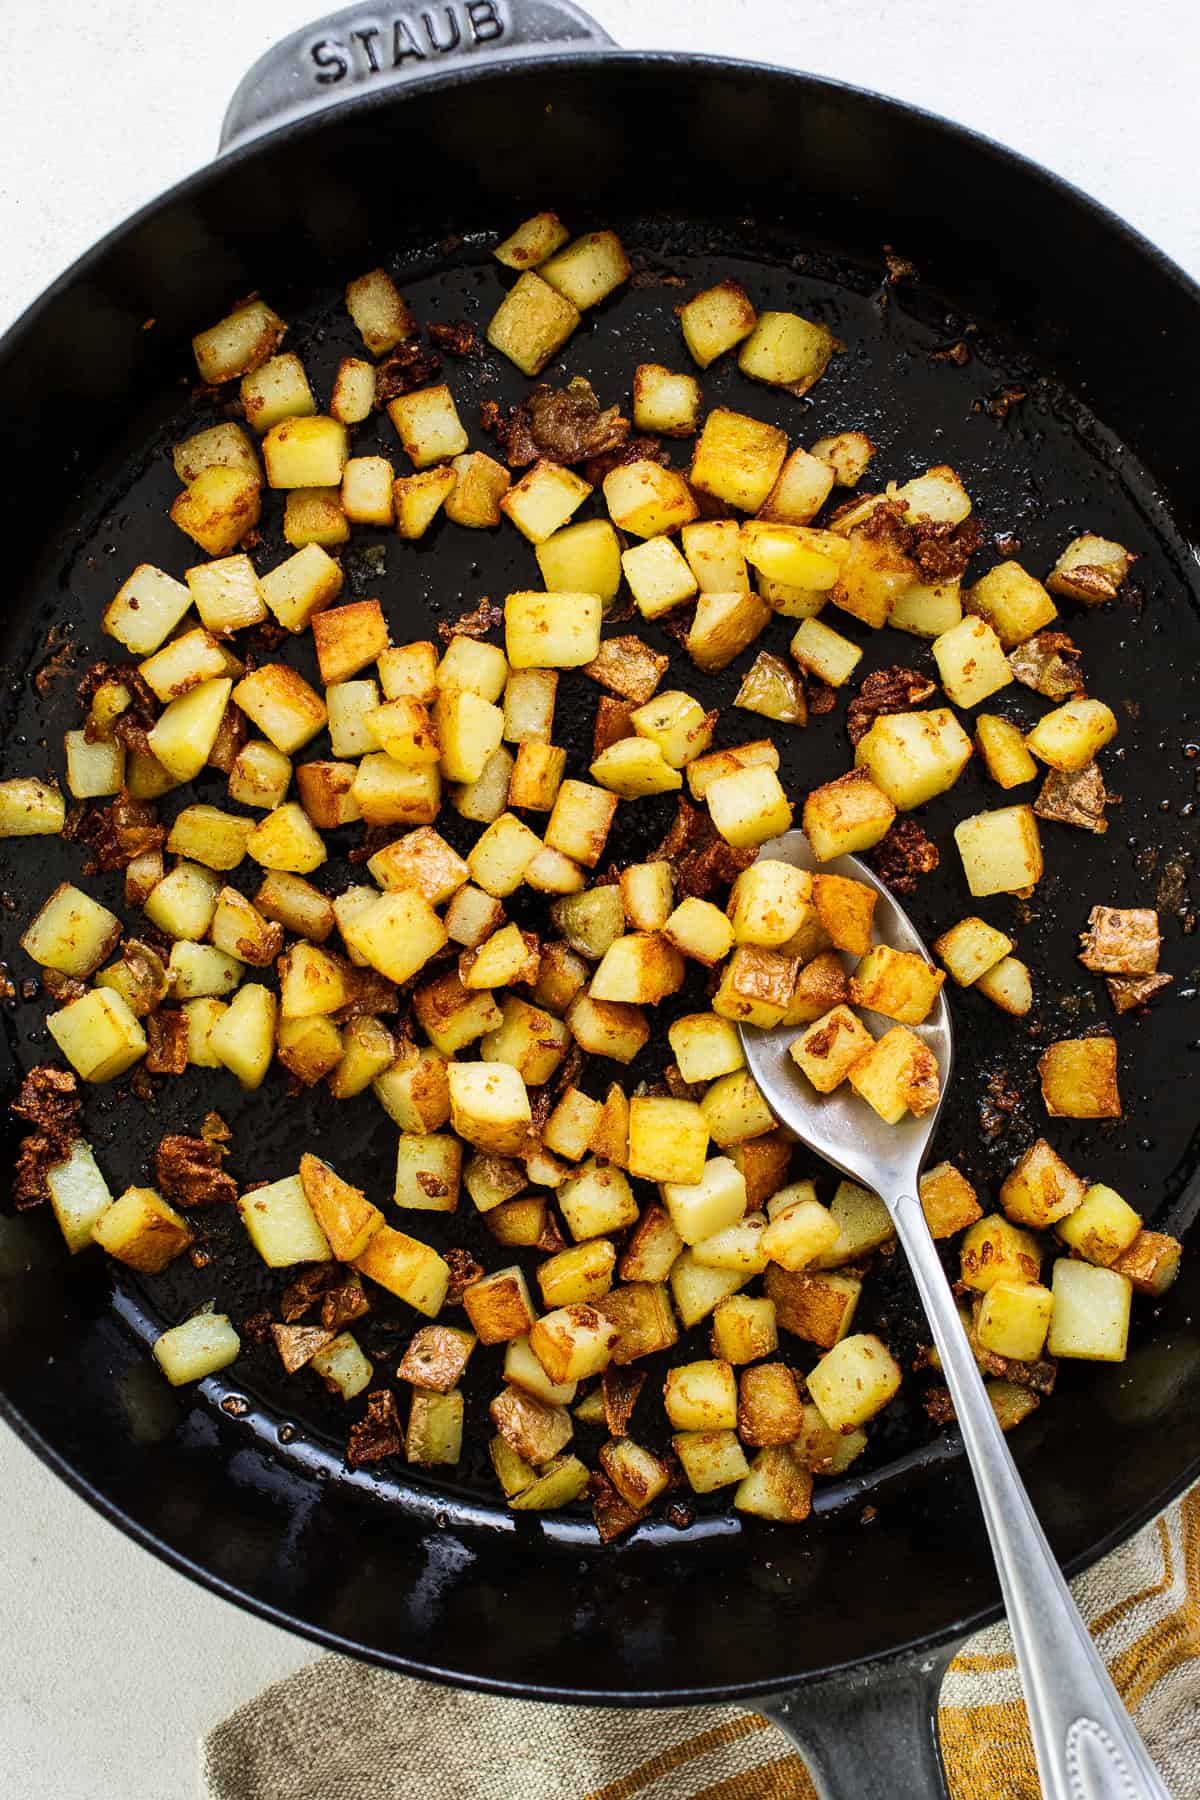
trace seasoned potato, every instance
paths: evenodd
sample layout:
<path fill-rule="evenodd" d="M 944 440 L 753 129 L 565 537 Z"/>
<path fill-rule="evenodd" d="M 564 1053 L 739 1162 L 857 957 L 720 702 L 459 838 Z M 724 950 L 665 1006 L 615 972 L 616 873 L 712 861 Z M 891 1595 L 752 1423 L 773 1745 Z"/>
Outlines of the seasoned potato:
<path fill-rule="evenodd" d="M 842 855 L 853 854 L 871 847 L 883 838 L 895 820 L 896 809 L 891 799 L 875 783 L 865 768 L 857 768 L 809 792 L 804 805 L 801 824 L 818 860 L 824 862 Z"/>
<path fill-rule="evenodd" d="M 878 944 L 861 960 L 850 981 L 851 1004 L 867 1008 L 906 1025 L 920 1024 L 928 1015 L 946 978 L 922 957 Z"/>
<path fill-rule="evenodd" d="M 1025 804 L 977 814 L 963 820 L 955 827 L 954 836 L 961 855 L 969 889 L 973 896 L 980 897 L 1001 892 L 1023 893 L 1039 882 L 1044 868 L 1038 825 L 1032 809 Z"/>
<path fill-rule="evenodd" d="M 1122 1109 L 1117 1084 L 1116 1040 L 1109 1035 L 1061 1040 L 1050 1045 L 1039 1060 L 1039 1073 L 1044 1101 L 1049 1115 L 1079 1118 L 1113 1118 L 1121 1116 Z"/>
<path fill-rule="evenodd" d="M 808 1377 L 809 1392 L 825 1423 L 835 1431 L 844 1432 L 859 1426 L 878 1412 L 892 1399 L 900 1385 L 901 1369 L 882 1342 L 871 1333 L 847 1336 L 826 1352 Z"/>

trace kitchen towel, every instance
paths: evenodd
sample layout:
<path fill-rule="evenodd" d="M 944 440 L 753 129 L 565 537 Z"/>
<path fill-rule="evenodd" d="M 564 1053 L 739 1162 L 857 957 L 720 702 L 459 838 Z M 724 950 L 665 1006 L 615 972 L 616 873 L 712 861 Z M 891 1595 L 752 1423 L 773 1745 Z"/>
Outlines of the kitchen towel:
<path fill-rule="evenodd" d="M 203 1746 L 203 1791 L 208 1800 L 814 1800 L 804 1763 L 780 1731 L 760 1715 L 735 1706 L 649 1711 L 540 1705 L 436 1686 L 386 1673 L 343 1657 L 326 1656 L 265 1691 L 218 1726 Z M 1199 1486 L 1074 1583 L 1075 1597 L 1175 1799 L 1200 1797 L 1200 1491 Z M 972 1638 L 951 1665 L 941 1692 L 941 1740 L 954 1800 L 1037 1800 L 1040 1794 L 1007 1627 L 1001 1624 Z"/>

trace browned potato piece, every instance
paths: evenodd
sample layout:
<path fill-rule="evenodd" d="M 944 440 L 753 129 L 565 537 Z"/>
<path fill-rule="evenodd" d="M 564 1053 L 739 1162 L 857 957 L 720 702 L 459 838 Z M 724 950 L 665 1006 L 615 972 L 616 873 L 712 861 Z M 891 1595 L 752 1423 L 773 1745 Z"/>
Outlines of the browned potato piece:
<path fill-rule="evenodd" d="M 1021 1225 L 1038 1228 L 1048 1226 L 1075 1209 L 1083 1201 L 1087 1186 L 1069 1167 L 1045 1139 L 1039 1139 L 1022 1156 L 1000 1187 L 1000 1201 L 1010 1219 Z"/>
<path fill-rule="evenodd" d="M 862 883 L 843 877 L 819 873 L 813 876 L 813 899 L 819 919 L 835 948 L 865 957 L 871 948 L 871 928 L 877 896 L 876 891 Z"/>
<path fill-rule="evenodd" d="M 826 1349 L 839 1342 L 849 1329 L 862 1287 L 861 1281 L 852 1276 L 821 1272 L 791 1272 L 771 1263 L 765 1272 L 764 1281 L 767 1296 L 774 1302 L 779 1327 Z"/>
<path fill-rule="evenodd" d="M 920 1179 L 919 1197 L 931 1235 L 937 1239 L 951 1236 L 975 1223 L 983 1215 L 974 1187 L 951 1162 L 945 1161 L 924 1172 Z"/>
<path fill-rule="evenodd" d="M 1049 1115 L 1089 1119 L 1121 1117 L 1122 1110 L 1117 1083 L 1117 1056 L 1115 1039 L 1107 1035 L 1083 1038 L 1060 1040 L 1050 1045 L 1039 1060 L 1039 1073 L 1044 1101 Z"/>

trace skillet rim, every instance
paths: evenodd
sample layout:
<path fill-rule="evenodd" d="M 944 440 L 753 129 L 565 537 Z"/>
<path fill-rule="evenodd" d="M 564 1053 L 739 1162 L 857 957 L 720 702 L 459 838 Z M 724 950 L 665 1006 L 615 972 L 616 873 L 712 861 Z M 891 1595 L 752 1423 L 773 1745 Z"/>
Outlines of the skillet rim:
<path fill-rule="evenodd" d="M 169 1566 L 225 1600 L 279 1628 L 325 1649 L 420 1679 L 510 1698 L 613 1707 L 685 1706 L 798 1691 L 852 1674 L 878 1673 L 965 1638 L 1003 1616 L 1001 1597 L 940 1629 L 871 1655 L 779 1677 L 714 1686 L 607 1689 L 553 1685 L 467 1674 L 361 1644 L 329 1628 L 298 1619 L 278 1605 L 245 1590 L 195 1560 L 128 1515 L 33 1427 L 0 1387 L 0 1417 L 47 1468 L 124 1535 Z M 835 78 L 758 60 L 687 52 L 588 48 L 550 51 L 532 67 L 563 64 L 592 70 L 614 64 L 704 72 L 790 85 L 924 123 L 950 144 L 968 144 L 1020 181 L 1038 185 L 1118 240 L 1162 275 L 1200 315 L 1200 283 L 1141 231 L 1100 200 L 1022 152 L 931 109 Z M 185 176 L 104 233 L 41 292 L 0 336 L 0 382 L 23 340 L 45 313 L 142 225 L 240 165 L 249 165 L 261 149 L 294 137 L 314 135 L 342 117 L 402 103 L 408 92 L 448 92 L 490 79 L 503 80 L 531 66 L 529 59 L 495 56 L 350 94 L 263 130 Z M 1147 1524 L 1200 1478 L 1200 1441 L 1182 1470 L 1144 1506 L 1125 1516 L 1095 1542 L 1061 1565 L 1068 1579 L 1080 1574 Z"/>

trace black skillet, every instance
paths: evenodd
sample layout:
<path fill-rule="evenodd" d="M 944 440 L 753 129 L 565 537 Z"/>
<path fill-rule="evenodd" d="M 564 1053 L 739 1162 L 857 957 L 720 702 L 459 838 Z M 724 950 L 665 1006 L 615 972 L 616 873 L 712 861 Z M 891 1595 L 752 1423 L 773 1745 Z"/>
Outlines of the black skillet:
<path fill-rule="evenodd" d="M 73 675 L 106 650 L 98 612 L 135 560 L 181 572 L 193 558 L 164 513 L 175 486 L 163 447 L 220 413 L 189 394 L 187 337 L 255 288 L 282 311 L 320 392 L 354 340 L 337 300 L 344 279 L 385 258 L 422 319 L 488 319 L 504 284 L 486 249 L 498 230 L 549 204 L 577 228 L 610 223 L 636 251 L 638 280 L 588 321 L 549 375 L 588 374 L 604 401 L 625 400 L 636 361 L 680 358 L 672 309 L 681 289 L 737 273 L 759 304 L 792 305 L 831 324 L 849 347 L 807 402 L 750 387 L 725 365 L 706 377 L 706 396 L 777 419 L 798 440 L 863 425 L 888 477 L 947 460 L 962 472 L 988 532 L 980 562 L 1014 553 L 1040 574 L 1079 529 L 1101 529 L 1139 551 L 1133 601 L 1066 622 L 1082 643 L 1090 686 L 1122 715 L 1108 782 L 1122 796 L 1105 839 L 1047 825 L 1048 871 L 1017 931 L 1039 993 L 1031 1037 L 970 996 L 955 996 L 961 1064 L 939 1142 L 988 1191 L 1039 1126 L 1036 1115 L 980 1107 L 989 1074 L 1028 1092 L 1041 1041 L 1111 1017 L 1103 987 L 1072 960 L 1091 903 L 1162 904 L 1172 993 L 1151 1013 L 1118 1024 L 1125 1117 L 1110 1128 L 1053 1131 L 1069 1161 L 1108 1180 L 1165 1230 L 1186 1230 L 1196 1206 L 1194 965 L 1190 905 L 1200 645 L 1191 547 L 1199 522 L 1190 398 L 1200 384 L 1200 294 L 1179 270 L 1102 208 L 1004 149 L 896 102 L 781 70 L 689 56 L 624 54 L 568 5 L 462 0 L 432 13 L 347 13 L 289 39 L 254 69 L 230 110 L 220 159 L 110 236 L 55 285 L 0 345 L 7 512 L 4 772 L 42 771 L 77 718 Z M 169 1392 L 147 1360 L 144 1340 L 210 1296 L 241 1318 L 275 1297 L 226 1220 L 211 1223 L 212 1264 L 140 1285 L 91 1254 L 69 1261 L 46 1215 L 0 1218 L 0 1363 L 6 1419 L 79 1493 L 172 1564 L 280 1625 L 396 1669 L 518 1696 L 655 1705 L 736 1699 L 771 1710 L 804 1745 L 831 1793 L 928 1794 L 942 1781 L 931 1721 L 942 1670 L 962 1636 L 997 1615 L 997 1586 L 957 1443 L 928 1422 L 913 1381 L 849 1480 L 824 1487 L 809 1527 L 767 1528 L 704 1505 L 684 1531 L 661 1521 L 602 1551 L 585 1516 L 518 1520 L 497 1506 L 478 1451 L 491 1369 L 474 1373 L 472 1452 L 452 1482 L 393 1466 L 348 1474 L 341 1457 L 347 1419 L 258 1348 L 196 1392 Z M 1160 1307 L 1141 1303 L 1125 1368 L 1064 1367 L 1055 1395 L 1013 1441 L 1036 1507 L 1065 1566 L 1077 1570 L 1135 1530 L 1200 1471 L 1200 1267 L 1194 1255 Z M 233 1169 L 245 1182 L 292 1172 L 300 1144 L 315 1144 L 346 1176 L 386 1192 L 393 1131 L 370 1095 L 338 1109 L 322 1091 L 289 1102 L 280 1077 L 245 1101 L 230 1077 L 165 1083 L 149 1105 L 118 1084 L 90 1096 L 85 1123 L 113 1185 L 144 1178 L 156 1138 L 218 1106 L 235 1128 Z M 443 528 L 426 547 L 386 542 L 384 569 L 352 559 L 351 591 L 380 593 L 400 642 L 476 601 L 533 582 L 532 558 L 516 536 Z M 4 846 L 5 949 L 17 987 L 3 1014 L 8 1078 L 47 1055 L 44 996 L 23 999 L 18 927 L 55 880 L 80 873 L 78 851 L 44 840 Z M 963 809 L 996 801 L 971 774 L 925 821 L 945 856 L 911 905 L 926 935 L 966 910 L 949 831 Z M 780 746 L 797 792 L 847 766 L 842 710 Z M 908 1283 L 893 1262 L 873 1277 L 870 1314 L 909 1353 L 923 1337 Z M 477 398 L 515 399 L 524 384 L 491 357 L 448 369 L 468 420 Z M 558 715 L 576 764 L 586 759 L 595 693 L 583 679 L 564 685 Z M 413 1323 L 378 1305 L 363 1338 L 385 1373 Z M 928 661 L 917 640 L 870 640 L 862 667 Z M 666 804 L 634 808 L 629 858 L 662 832 Z M 686 685 L 728 705 L 746 657 L 729 673 Z M 1032 719 L 1041 703 L 1010 688 L 1002 709 Z M 726 711 L 719 741 L 736 741 L 754 724 Z M 980 908 L 1000 924 L 1018 916 L 1003 898 Z M 444 1241 L 478 1242 L 458 1218 Z M 273 516 L 262 556 L 279 553 Z M 965 365 L 938 354 L 964 341 Z"/>

